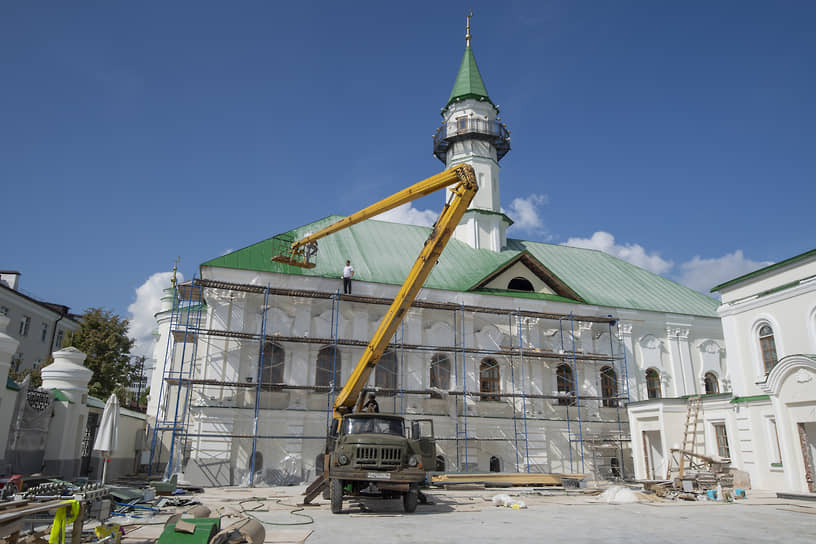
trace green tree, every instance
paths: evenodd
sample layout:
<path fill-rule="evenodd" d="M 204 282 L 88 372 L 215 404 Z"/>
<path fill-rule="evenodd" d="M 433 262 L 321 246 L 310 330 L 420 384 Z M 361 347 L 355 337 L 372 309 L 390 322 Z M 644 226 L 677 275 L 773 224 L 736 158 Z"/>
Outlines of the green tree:
<path fill-rule="evenodd" d="M 35 388 L 40 387 L 42 383 L 41 372 L 41 368 L 31 368 L 20 371 L 15 370 L 13 367 L 9 371 L 9 377 L 16 382 L 20 383 L 24 380 L 26 376 L 31 376 L 31 386 Z M 49 364 L 54 361 L 52 360 L 46 364 Z"/>
<path fill-rule="evenodd" d="M 112 312 L 101 308 L 89 308 L 80 317 L 80 328 L 73 335 L 71 344 L 86 354 L 85 366 L 93 371 L 89 387 L 89 394 L 104 400 L 112 393 L 116 393 L 121 403 L 125 402 L 125 389 L 139 378 L 139 366 L 131 364 L 131 351 L 135 341 L 127 336 L 129 321 Z"/>

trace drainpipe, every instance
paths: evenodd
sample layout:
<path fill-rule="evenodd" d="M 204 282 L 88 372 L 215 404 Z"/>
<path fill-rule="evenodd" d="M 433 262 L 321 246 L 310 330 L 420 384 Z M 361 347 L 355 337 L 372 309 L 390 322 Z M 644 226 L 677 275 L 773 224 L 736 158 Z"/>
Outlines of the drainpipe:
<path fill-rule="evenodd" d="M 54 342 L 56 334 L 57 328 L 58 323 L 66 316 L 63 312 L 59 317 L 54 323 L 54 327 L 53 328 L 51 337 L 50 344 L 52 350 L 57 351 L 62 348 L 60 346 L 54 346 Z"/>

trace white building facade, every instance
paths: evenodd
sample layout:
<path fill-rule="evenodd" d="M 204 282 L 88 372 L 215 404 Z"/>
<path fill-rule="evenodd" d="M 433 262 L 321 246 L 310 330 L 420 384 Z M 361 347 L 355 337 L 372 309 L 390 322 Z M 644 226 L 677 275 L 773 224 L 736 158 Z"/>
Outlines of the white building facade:
<path fill-rule="evenodd" d="M 71 314 L 68 307 L 40 301 L 19 291 L 20 273 L 16 271 L 0 271 L 0 314 L 9 318 L 10 322 L 6 333 L 20 342 L 12 359 L 12 368 L 17 371 L 40 367 L 48 358 L 52 352 L 60 349 L 64 338 L 80 328 L 75 315 Z"/>
<path fill-rule="evenodd" d="M 814 481 L 816 453 L 816 333 L 816 249 L 715 287 L 722 295 L 722 306 L 717 310 L 721 316 L 730 360 L 735 362 L 732 370 L 735 393 L 745 401 L 737 403 L 734 417 L 741 444 L 751 444 L 739 452 L 744 469 L 749 472 L 758 487 L 795 492 L 816 492 Z"/>
<path fill-rule="evenodd" d="M 752 487 L 796 493 L 814 493 L 814 460 L 816 456 L 816 311 L 816 249 L 730 281 L 713 288 L 722 294 L 722 303 L 718 309 L 725 337 L 725 351 L 728 355 L 727 375 L 720 383 L 730 381 L 730 391 L 709 388 L 702 399 L 702 407 L 694 446 L 698 453 L 729 460 L 732 466 L 748 473 Z M 667 472 L 668 451 L 682 443 L 687 411 L 687 399 L 674 394 L 672 399 L 635 402 L 629 406 L 636 477 L 647 479 L 665 479 Z M 714 351 L 712 344 L 704 349 Z"/>

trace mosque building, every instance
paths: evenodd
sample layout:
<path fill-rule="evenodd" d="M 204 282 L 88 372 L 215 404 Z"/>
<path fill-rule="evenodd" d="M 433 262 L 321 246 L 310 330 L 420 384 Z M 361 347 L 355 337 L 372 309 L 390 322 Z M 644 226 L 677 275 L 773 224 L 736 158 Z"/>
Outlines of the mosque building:
<path fill-rule="evenodd" d="M 636 468 L 626 406 L 635 401 L 730 391 L 718 301 L 603 252 L 507 237 L 513 220 L 502 211 L 499 178 L 501 160 L 510 152 L 510 134 L 477 66 L 468 23 L 464 55 L 433 140 L 433 154 L 448 168 L 464 163 L 472 165 L 480 188 L 372 375 L 367 390 L 376 392 L 381 411 L 432 420 L 437 444 L 437 471 L 584 473 L 599 479 L 635 476 Z M 369 219 L 321 239 L 314 269 L 297 268 L 269 260 L 284 246 L 341 218 L 330 215 L 201 264 L 199 278 L 167 289 L 159 315 L 149 412 L 153 469 L 179 473 L 185 481 L 200 485 L 304 483 L 320 471 L 333 398 L 343 386 L 431 232 L 431 228 Z M 346 259 L 355 269 L 352 294 L 342 294 L 340 278 Z"/>

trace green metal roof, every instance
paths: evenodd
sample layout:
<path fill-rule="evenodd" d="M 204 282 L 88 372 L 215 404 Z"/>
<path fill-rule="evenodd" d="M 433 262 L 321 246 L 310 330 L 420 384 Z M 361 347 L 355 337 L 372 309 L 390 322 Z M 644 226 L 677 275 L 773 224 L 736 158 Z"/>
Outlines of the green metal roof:
<path fill-rule="evenodd" d="M 729 402 L 734 403 L 742 403 L 756 401 L 765 401 L 770 400 L 770 395 L 755 395 L 753 396 L 735 397 Z"/>
<path fill-rule="evenodd" d="M 812 256 L 816 256 L 816 249 L 814 249 L 773 264 L 720 284 L 712 288 L 710 292 L 714 292 L 719 291 L 724 288 L 779 268 L 798 261 L 803 260 Z"/>
<path fill-rule="evenodd" d="M 20 391 L 22 389 L 21 388 L 11 377 L 7 377 L 6 388 L 10 390 L 16 391 Z"/>
<path fill-rule="evenodd" d="M 483 99 L 493 104 L 489 97 L 480 73 L 471 47 L 468 45 L 465 50 L 464 56 L 451 93 L 445 107 L 446 108 L 453 102 L 460 99 L 473 98 L 478 100 Z"/>
<path fill-rule="evenodd" d="M 463 292 L 476 290 L 481 282 L 526 251 L 588 304 L 613 307 L 715 317 L 719 301 L 600 251 L 514 239 L 508 239 L 507 248 L 500 252 L 474 248 L 453 238 L 447 245 L 424 287 Z M 345 260 L 350 259 L 355 270 L 355 280 L 396 285 L 402 284 L 430 233 L 431 228 L 372 220 L 368 220 L 320 239 L 315 269 L 304 269 L 269 261 L 278 251 L 279 241 L 271 238 L 203 263 L 202 267 L 218 267 L 333 278 L 340 278 Z M 331 216 L 286 233 L 295 239 L 316 231 L 338 220 L 342 216 Z M 494 294 L 508 296 L 520 296 L 508 291 Z M 560 296 L 559 300 L 576 302 Z M 549 296 L 541 300 L 557 300 Z"/>

